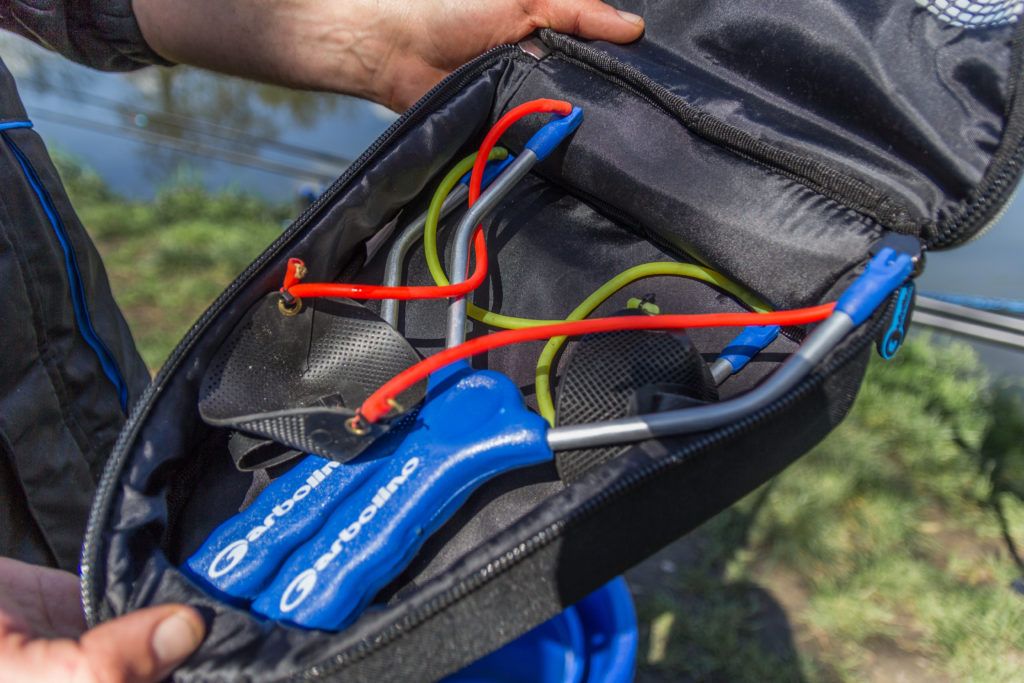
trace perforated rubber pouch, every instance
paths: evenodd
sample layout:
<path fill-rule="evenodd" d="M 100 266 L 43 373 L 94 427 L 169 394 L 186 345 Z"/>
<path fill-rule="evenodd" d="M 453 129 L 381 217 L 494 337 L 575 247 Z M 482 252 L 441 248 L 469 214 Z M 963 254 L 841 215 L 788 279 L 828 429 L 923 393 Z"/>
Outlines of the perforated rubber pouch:
<path fill-rule="evenodd" d="M 420 360 L 420 356 L 399 333 L 364 306 L 350 300 L 324 299 L 309 300 L 296 315 L 285 315 L 279 310 L 277 294 L 270 294 L 259 301 L 226 341 L 203 377 L 198 411 L 207 423 L 262 437 L 301 451 L 344 462 L 356 456 L 387 429 L 386 423 L 369 425 L 363 434 L 354 433 L 345 425 L 365 399 L 389 379 Z M 401 393 L 396 400 L 405 407 L 417 404 L 426 392 L 426 380 Z"/>
<path fill-rule="evenodd" d="M 558 390 L 556 412 L 558 424 L 580 424 L 618 418 L 658 408 L 658 396 L 671 395 L 675 401 L 689 401 L 695 404 L 717 400 L 718 394 L 709 369 L 687 334 L 676 332 L 631 330 L 584 336 L 573 349 Z M 605 447 L 564 451 L 555 454 L 559 476 L 566 482 L 576 481 L 587 472 L 627 450 L 628 446 Z"/>

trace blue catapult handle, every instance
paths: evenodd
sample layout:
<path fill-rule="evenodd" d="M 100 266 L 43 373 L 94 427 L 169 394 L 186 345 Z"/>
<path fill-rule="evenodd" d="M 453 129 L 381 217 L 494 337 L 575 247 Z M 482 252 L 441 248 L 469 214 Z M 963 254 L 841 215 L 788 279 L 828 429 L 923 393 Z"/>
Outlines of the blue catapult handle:
<path fill-rule="evenodd" d="M 209 592 L 232 604 L 245 604 L 257 596 L 270 582 L 289 554 L 318 531 L 326 518 L 360 483 L 382 465 L 382 460 L 364 452 L 357 460 L 343 464 L 314 455 L 308 456 L 267 487 L 248 508 L 221 524 L 207 539 L 202 547 L 186 561 L 183 570 Z"/>
<path fill-rule="evenodd" d="M 427 398 L 414 422 L 400 434 L 397 449 L 384 438 L 350 463 L 338 464 L 311 456 L 269 486 L 247 510 L 224 523 L 186 563 L 188 572 L 215 593 L 237 602 L 249 602 L 254 613 L 309 628 L 340 629 L 353 621 L 381 588 L 399 574 L 427 539 L 457 510 L 480 484 L 504 471 L 551 460 L 552 453 L 546 442 L 547 421 L 527 409 L 516 386 L 504 375 L 491 371 L 474 371 L 463 362 L 447 366 L 431 375 Z M 267 515 L 287 504 L 283 501 L 294 501 L 289 509 L 273 519 L 273 526 L 249 541 L 253 522 L 262 527 Z M 315 489 L 308 478 L 323 472 L 330 469 Z M 240 538 L 249 544 L 245 553 L 240 552 Z M 324 487 L 337 474 L 333 487 Z M 309 491 L 298 495 L 304 485 Z"/>

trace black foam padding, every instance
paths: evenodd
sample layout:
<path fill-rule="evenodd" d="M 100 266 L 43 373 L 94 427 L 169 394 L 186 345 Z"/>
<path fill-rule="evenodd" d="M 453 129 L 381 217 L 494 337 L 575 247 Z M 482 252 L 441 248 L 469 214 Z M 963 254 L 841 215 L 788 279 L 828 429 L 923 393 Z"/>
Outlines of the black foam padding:
<path fill-rule="evenodd" d="M 651 402 L 644 398 L 653 391 L 681 396 L 695 403 L 717 400 L 717 389 L 706 364 L 686 333 L 640 330 L 628 330 L 584 336 L 573 349 L 558 389 L 556 408 L 558 425 L 582 424 L 624 417 L 638 412 L 638 402 L 642 405 Z M 587 472 L 624 452 L 629 446 L 616 445 L 604 447 L 563 451 L 555 454 L 559 476 L 568 483 L 576 481 Z"/>
<path fill-rule="evenodd" d="M 353 458 L 387 429 L 383 424 L 371 425 L 366 435 L 353 434 L 344 425 L 364 400 L 388 380 L 420 360 L 420 356 L 399 333 L 365 307 L 351 300 L 323 299 L 306 300 L 299 314 L 287 317 L 278 309 L 278 295 L 271 293 L 254 306 L 251 312 L 227 339 L 203 376 L 199 405 L 200 415 L 210 424 L 229 427 L 272 440 L 288 447 L 342 461 Z M 400 394 L 396 399 L 402 406 L 413 406 L 423 398 L 426 388 L 425 379 Z"/>

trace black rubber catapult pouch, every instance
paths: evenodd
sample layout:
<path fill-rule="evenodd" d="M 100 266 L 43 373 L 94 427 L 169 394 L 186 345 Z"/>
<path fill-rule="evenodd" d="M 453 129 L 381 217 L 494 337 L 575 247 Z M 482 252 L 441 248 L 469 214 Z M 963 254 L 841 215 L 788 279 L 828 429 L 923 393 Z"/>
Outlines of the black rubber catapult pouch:
<path fill-rule="evenodd" d="M 261 437 L 301 451 L 344 462 L 352 459 L 388 429 L 386 422 L 371 425 L 353 422 L 358 406 L 385 381 L 419 361 L 420 356 L 401 335 L 363 305 L 347 299 L 315 299 L 298 309 L 279 306 L 280 298 L 275 292 L 261 299 L 225 343 L 203 377 L 199 405 L 201 417 L 209 424 L 233 428 L 247 435 Z M 426 388 L 425 379 L 397 397 L 400 405 L 413 406 L 423 398 Z"/>

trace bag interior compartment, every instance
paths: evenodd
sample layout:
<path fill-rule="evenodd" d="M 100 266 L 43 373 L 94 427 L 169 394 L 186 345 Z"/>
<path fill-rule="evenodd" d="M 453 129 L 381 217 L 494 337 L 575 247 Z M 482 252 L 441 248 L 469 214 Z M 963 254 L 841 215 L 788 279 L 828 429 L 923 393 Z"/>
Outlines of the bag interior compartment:
<path fill-rule="evenodd" d="M 869 219 L 802 185 L 694 135 L 664 110 L 606 80 L 556 58 L 538 62 L 523 56 L 495 62 L 424 118 L 392 134 L 385 149 L 370 154 L 358 174 L 333 188 L 248 270 L 202 318 L 147 394 L 143 420 L 134 421 L 119 447 L 127 461 L 103 514 L 102 577 L 86 576 L 102 585 L 103 613 L 113 614 L 171 599 L 202 605 L 218 615 L 189 675 L 209 675 L 225 662 L 258 681 L 303 671 L 400 622 L 410 609 L 435 593 L 473 570 L 463 556 L 481 553 L 497 531 L 541 526 L 576 502 L 570 494 L 547 506 L 563 488 L 552 467 L 541 466 L 507 475 L 486 484 L 428 544 L 406 572 L 378 595 L 388 606 L 371 610 L 345 631 L 335 634 L 268 623 L 205 595 L 174 569 L 244 500 L 250 479 L 234 468 L 226 451 L 227 432 L 202 424 L 195 407 L 201 378 L 222 342 L 261 296 L 280 287 L 288 257 L 302 257 L 309 267 L 308 282 L 342 278 L 378 282 L 388 241 L 364 264 L 366 241 L 393 223 L 400 227 L 424 209 L 439 179 L 456 160 L 475 150 L 486 128 L 502 113 L 527 98 L 559 95 L 585 109 L 582 127 L 507 198 L 485 223 L 491 263 L 488 281 L 473 298 L 480 305 L 515 315 L 559 319 L 610 277 L 635 264 L 666 259 L 703 262 L 742 284 L 777 308 L 818 304 L 849 279 L 883 232 Z M 703 283 L 669 276 L 636 281 L 593 314 L 615 313 L 629 297 L 652 295 L 666 312 L 742 311 L 736 301 Z M 424 355 L 443 346 L 444 301 L 403 304 L 399 328 Z M 533 370 L 539 343 L 492 351 L 473 364 L 506 372 L 531 400 Z M 722 386 L 723 398 L 744 391 L 772 371 L 797 343 L 782 335 L 755 363 Z M 706 359 L 717 354 L 736 330 L 693 330 L 692 339 Z M 419 246 L 407 258 L 405 283 L 430 283 Z M 504 141 L 514 152 L 539 124 L 534 116 L 515 126 Z M 452 217 L 440 233 L 442 250 L 451 232 Z"/>

